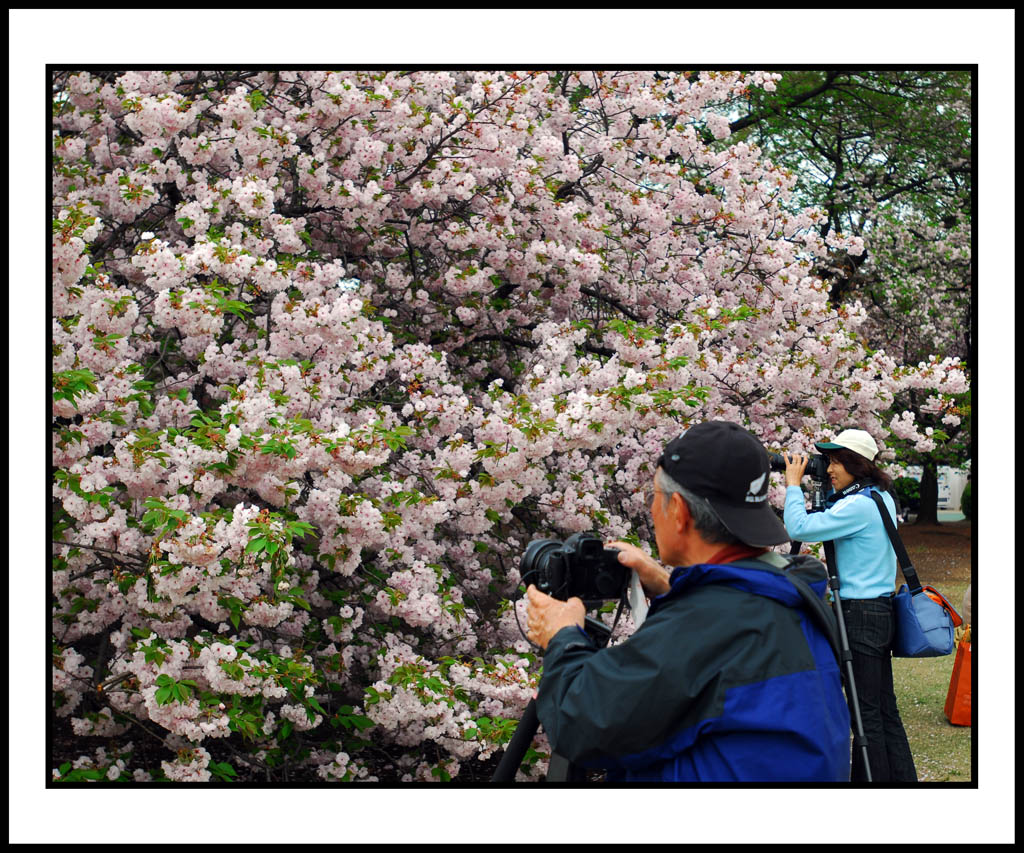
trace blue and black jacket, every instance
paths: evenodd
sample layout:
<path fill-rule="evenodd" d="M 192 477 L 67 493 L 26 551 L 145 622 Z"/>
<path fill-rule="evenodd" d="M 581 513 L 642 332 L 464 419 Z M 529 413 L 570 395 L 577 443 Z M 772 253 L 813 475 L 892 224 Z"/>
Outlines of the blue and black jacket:
<path fill-rule="evenodd" d="M 538 716 L 554 751 L 581 767 L 607 767 L 609 779 L 632 781 L 703 782 L 848 782 L 850 767 L 850 721 L 836 658 L 829 641 L 786 572 L 796 573 L 823 599 L 827 578 L 823 564 L 809 556 L 790 557 L 788 570 L 764 561 L 760 559 L 676 568 L 670 577 L 670 590 L 652 601 L 645 623 L 624 643 L 599 650 L 577 627 L 561 629 L 548 643 L 537 701 Z"/>

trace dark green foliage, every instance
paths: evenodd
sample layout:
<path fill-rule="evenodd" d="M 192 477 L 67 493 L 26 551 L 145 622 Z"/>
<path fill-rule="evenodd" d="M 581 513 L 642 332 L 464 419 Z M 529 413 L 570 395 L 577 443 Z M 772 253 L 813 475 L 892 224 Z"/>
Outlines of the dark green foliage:
<path fill-rule="evenodd" d="M 961 511 L 967 520 L 974 521 L 974 501 L 973 496 L 972 483 L 968 482 L 963 491 L 961 498 Z"/>
<path fill-rule="evenodd" d="M 893 489 L 898 495 L 901 506 L 906 510 L 913 511 L 917 511 L 920 505 L 920 484 L 916 479 L 909 477 L 899 477 L 894 480 L 893 485 Z"/>

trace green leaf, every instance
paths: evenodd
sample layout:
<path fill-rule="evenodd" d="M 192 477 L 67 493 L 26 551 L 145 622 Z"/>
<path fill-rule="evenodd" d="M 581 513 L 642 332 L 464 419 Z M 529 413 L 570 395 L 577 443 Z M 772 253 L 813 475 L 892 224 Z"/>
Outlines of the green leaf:
<path fill-rule="evenodd" d="M 245 553 L 251 553 L 264 550 L 267 546 L 267 540 L 262 537 L 258 537 L 255 539 L 251 540 L 245 550 Z"/>
<path fill-rule="evenodd" d="M 89 369 L 69 370 L 53 374 L 54 400 L 66 399 L 77 409 L 77 397 L 84 395 L 85 391 L 93 392 L 97 390 L 97 378 Z"/>
<path fill-rule="evenodd" d="M 210 762 L 208 768 L 212 774 L 228 782 L 233 781 L 237 774 L 233 767 L 228 762 Z"/>

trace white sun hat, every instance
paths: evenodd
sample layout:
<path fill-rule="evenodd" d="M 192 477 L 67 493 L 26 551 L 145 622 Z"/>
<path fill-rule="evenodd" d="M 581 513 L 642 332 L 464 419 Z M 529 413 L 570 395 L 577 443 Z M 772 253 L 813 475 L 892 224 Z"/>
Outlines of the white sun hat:
<path fill-rule="evenodd" d="M 848 449 L 872 461 L 880 450 L 872 436 L 867 431 L 856 429 L 848 429 L 843 431 L 831 442 L 817 442 L 814 446 L 823 451 L 842 449 Z"/>

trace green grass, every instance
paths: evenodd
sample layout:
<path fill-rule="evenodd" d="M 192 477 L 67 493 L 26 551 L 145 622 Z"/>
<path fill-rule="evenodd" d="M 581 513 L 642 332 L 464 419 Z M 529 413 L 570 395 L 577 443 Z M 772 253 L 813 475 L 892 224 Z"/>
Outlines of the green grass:
<path fill-rule="evenodd" d="M 972 730 L 971 726 L 953 726 L 945 717 L 944 708 L 956 654 L 955 650 L 951 655 L 934 658 L 893 658 L 894 687 L 901 718 L 904 724 L 920 782 L 972 782 L 971 744 Z M 958 608 L 967 585 L 966 583 L 944 583 L 940 591 Z"/>

